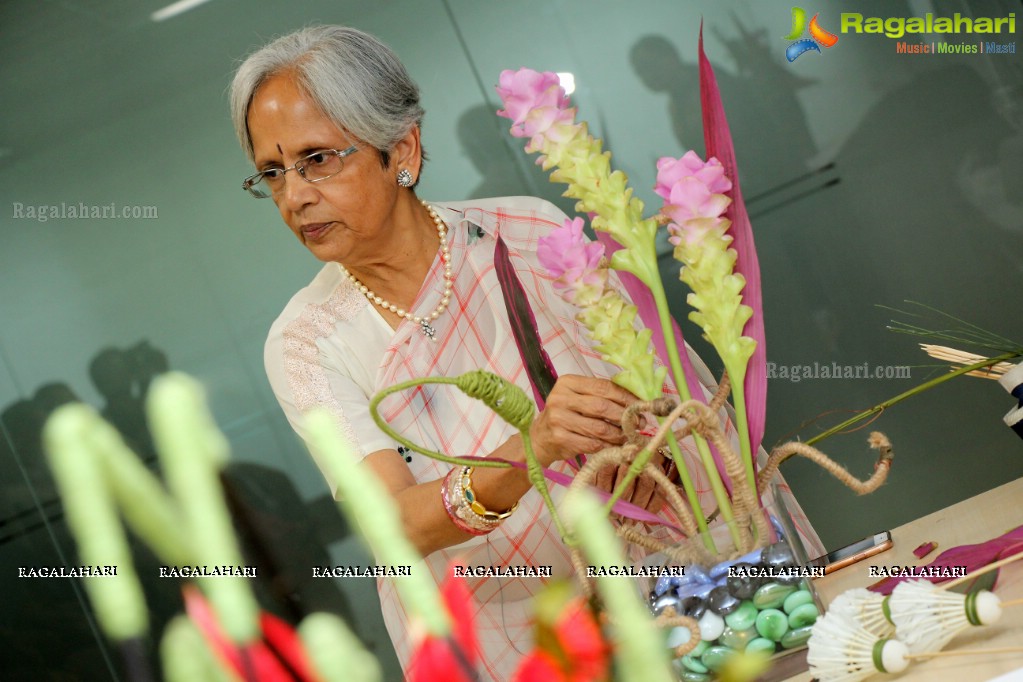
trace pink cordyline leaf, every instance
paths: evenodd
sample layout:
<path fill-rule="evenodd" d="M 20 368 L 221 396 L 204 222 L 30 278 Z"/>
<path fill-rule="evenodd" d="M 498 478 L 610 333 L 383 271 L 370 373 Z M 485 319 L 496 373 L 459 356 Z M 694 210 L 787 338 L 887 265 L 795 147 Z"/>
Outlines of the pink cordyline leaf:
<path fill-rule="evenodd" d="M 623 271 L 616 271 L 637 310 L 642 322 L 652 333 L 652 340 L 658 357 L 663 365 L 671 367 L 657 308 L 653 296 L 647 286 L 631 273 Z M 673 318 L 671 323 L 690 395 L 695 399 L 704 402 L 703 387 L 689 358 L 681 329 Z M 599 230 L 596 235 L 605 248 L 605 254 L 609 258 L 622 247 L 610 234 Z M 713 445 L 709 444 L 717 468 L 729 495 L 732 489 L 731 478 L 727 476 L 723 460 Z"/>
<path fill-rule="evenodd" d="M 766 370 L 766 349 L 760 271 L 750 221 L 741 195 L 738 172 L 732 140 L 713 69 L 704 52 L 701 22 L 699 46 L 700 89 L 706 151 L 705 157 L 716 157 L 724 167 L 725 175 L 732 180 L 732 203 L 724 215 L 733 222 L 729 232 L 733 237 L 732 247 L 738 252 L 734 270 L 745 277 L 746 285 L 742 293 L 743 303 L 751 307 L 753 314 L 742 333 L 756 341 L 756 348 L 749 362 L 744 384 L 749 434 L 754 464 L 765 430 L 767 381 Z"/>
<path fill-rule="evenodd" d="M 1019 526 L 1003 535 L 979 544 L 957 546 L 944 551 L 926 567 L 965 567 L 966 574 L 968 575 L 991 563 L 1023 552 L 1023 526 Z M 894 577 L 885 579 L 867 587 L 871 591 L 886 595 L 890 594 L 899 583 L 913 578 Z M 936 577 L 934 578 L 922 578 L 934 583 L 946 581 L 947 578 Z"/>

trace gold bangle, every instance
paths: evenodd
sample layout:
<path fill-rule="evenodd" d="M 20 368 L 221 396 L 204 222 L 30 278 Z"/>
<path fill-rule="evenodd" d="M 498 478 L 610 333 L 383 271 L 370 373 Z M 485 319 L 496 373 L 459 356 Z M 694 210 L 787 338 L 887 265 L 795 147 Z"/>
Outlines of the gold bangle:
<path fill-rule="evenodd" d="M 509 510 L 499 513 L 487 510 L 478 500 L 472 486 L 471 475 L 474 471 L 473 467 L 464 466 L 460 473 L 461 485 L 465 499 L 472 511 L 481 517 L 489 521 L 502 521 L 510 516 L 517 509 L 518 503 L 516 502 Z"/>

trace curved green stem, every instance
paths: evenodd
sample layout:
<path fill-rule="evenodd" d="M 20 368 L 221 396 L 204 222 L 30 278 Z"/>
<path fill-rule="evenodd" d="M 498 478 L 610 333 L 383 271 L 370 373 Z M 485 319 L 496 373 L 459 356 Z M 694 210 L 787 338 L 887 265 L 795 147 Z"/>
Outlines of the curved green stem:
<path fill-rule="evenodd" d="M 893 397 L 868 409 L 806 441 L 808 446 L 819 442 L 846 429 L 851 426 L 902 401 L 956 377 L 972 371 L 989 367 L 1004 361 L 1008 361 L 1022 357 L 1018 352 L 1010 352 L 953 370 L 949 373 L 928 381 Z"/>
<path fill-rule="evenodd" d="M 369 405 L 370 414 L 379 428 L 391 438 L 414 451 L 437 460 L 460 466 L 502 468 L 511 468 L 512 464 L 502 461 L 489 461 L 485 459 L 470 460 L 451 456 L 422 447 L 399 434 L 382 418 L 378 411 L 379 403 L 389 395 L 418 386 L 428 384 L 445 384 L 460 387 L 459 378 L 437 377 L 430 377 L 405 381 L 378 392 L 372 399 Z M 522 439 L 526 458 L 527 476 L 531 484 L 540 494 L 564 543 L 570 547 L 574 546 L 574 540 L 569 534 L 556 509 L 540 465 L 533 450 L 528 425 L 516 426 Z"/>
<path fill-rule="evenodd" d="M 426 384 L 445 384 L 458 386 L 457 379 L 445 377 L 430 377 L 419 379 L 412 379 L 392 386 L 377 393 L 372 399 L 369 405 L 370 414 L 377 425 L 382 431 L 394 440 L 414 451 L 440 461 L 456 465 L 478 468 L 488 467 L 495 468 L 510 468 L 512 464 L 502 461 L 470 460 L 451 456 L 425 448 L 409 440 L 392 429 L 388 423 L 381 417 L 378 411 L 378 405 L 385 398 L 392 394 Z"/>
<path fill-rule="evenodd" d="M 573 535 L 569 533 L 554 504 L 538 461 L 535 455 L 528 432 L 524 431 L 521 434 L 527 461 L 527 475 L 531 484 L 540 494 L 564 543 L 568 547 L 575 547 L 577 543 Z"/>

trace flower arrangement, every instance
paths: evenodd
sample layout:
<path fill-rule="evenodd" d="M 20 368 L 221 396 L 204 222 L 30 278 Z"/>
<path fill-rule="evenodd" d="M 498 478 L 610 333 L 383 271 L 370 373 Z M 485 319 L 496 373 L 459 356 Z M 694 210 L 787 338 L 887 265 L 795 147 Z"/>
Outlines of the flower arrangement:
<path fill-rule="evenodd" d="M 538 244 L 538 256 L 563 298 L 579 309 L 578 316 L 604 360 L 620 368 L 613 381 L 648 402 L 677 391 L 698 453 L 702 476 L 709 482 L 716 508 L 703 510 L 676 433 L 670 428 L 663 433 L 680 478 L 688 509 L 700 534 L 708 530 L 707 519 L 720 514 L 737 548 L 748 550 L 735 519 L 749 516 L 759 505 L 766 481 L 758 477 L 757 453 L 763 436 L 766 407 L 766 358 L 758 263 L 751 229 L 737 181 L 734 154 L 713 71 L 700 42 L 700 69 L 707 161 L 691 150 L 678 159 L 664 157 L 658 161 L 655 191 L 664 201 L 657 215 L 644 217 L 644 203 L 633 195 L 623 172 L 611 169 L 610 156 L 577 117 L 555 74 L 524 69 L 502 72 L 497 91 L 505 107 L 498 114 L 512 120 L 511 135 L 526 140 L 525 151 L 540 154 L 537 162 L 551 172 L 551 181 L 567 184 L 565 195 L 577 200 L 577 211 L 589 216 L 599 241 L 591 242 L 583 235 L 583 218 L 571 219 Z M 682 335 L 672 319 L 657 264 L 656 239 L 660 227 L 666 227 L 675 259 L 681 263 L 680 278 L 689 288 L 690 319 L 698 325 L 723 362 L 726 374 L 720 386 L 730 388 L 741 464 L 737 473 L 730 444 L 723 437 L 724 427 L 703 408 L 708 402 L 686 354 Z M 612 494 L 606 508 L 610 510 L 636 475 L 645 469 L 655 450 L 648 446 L 625 456 L 631 464 L 629 475 Z M 633 301 L 629 303 L 612 283 L 609 270 L 615 271 Z M 790 448 L 785 450 L 830 463 L 822 453 Z M 673 420 L 665 409 L 658 415 L 662 425 Z M 879 477 L 871 485 L 881 485 L 887 466 Z M 652 343 L 661 362 L 655 364 Z"/>

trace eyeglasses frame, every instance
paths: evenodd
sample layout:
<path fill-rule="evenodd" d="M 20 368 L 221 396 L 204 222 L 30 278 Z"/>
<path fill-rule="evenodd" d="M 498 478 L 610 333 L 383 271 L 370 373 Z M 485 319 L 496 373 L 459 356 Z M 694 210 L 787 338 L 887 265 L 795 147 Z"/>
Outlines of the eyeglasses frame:
<path fill-rule="evenodd" d="M 309 183 L 316 183 L 333 177 L 342 172 L 344 168 L 343 159 L 358 151 L 359 147 L 354 144 L 343 150 L 327 148 L 314 151 L 298 160 L 291 167 L 272 170 L 280 170 L 283 178 L 286 173 L 292 170 L 297 170 L 300 176 Z M 342 162 L 341 168 L 334 173 L 320 178 L 310 179 L 306 177 L 304 163 L 313 156 L 327 152 L 336 155 Z M 251 196 L 258 199 L 272 197 L 273 191 L 263 196 L 257 196 L 251 189 L 267 171 L 260 171 L 243 179 L 242 189 Z"/>

